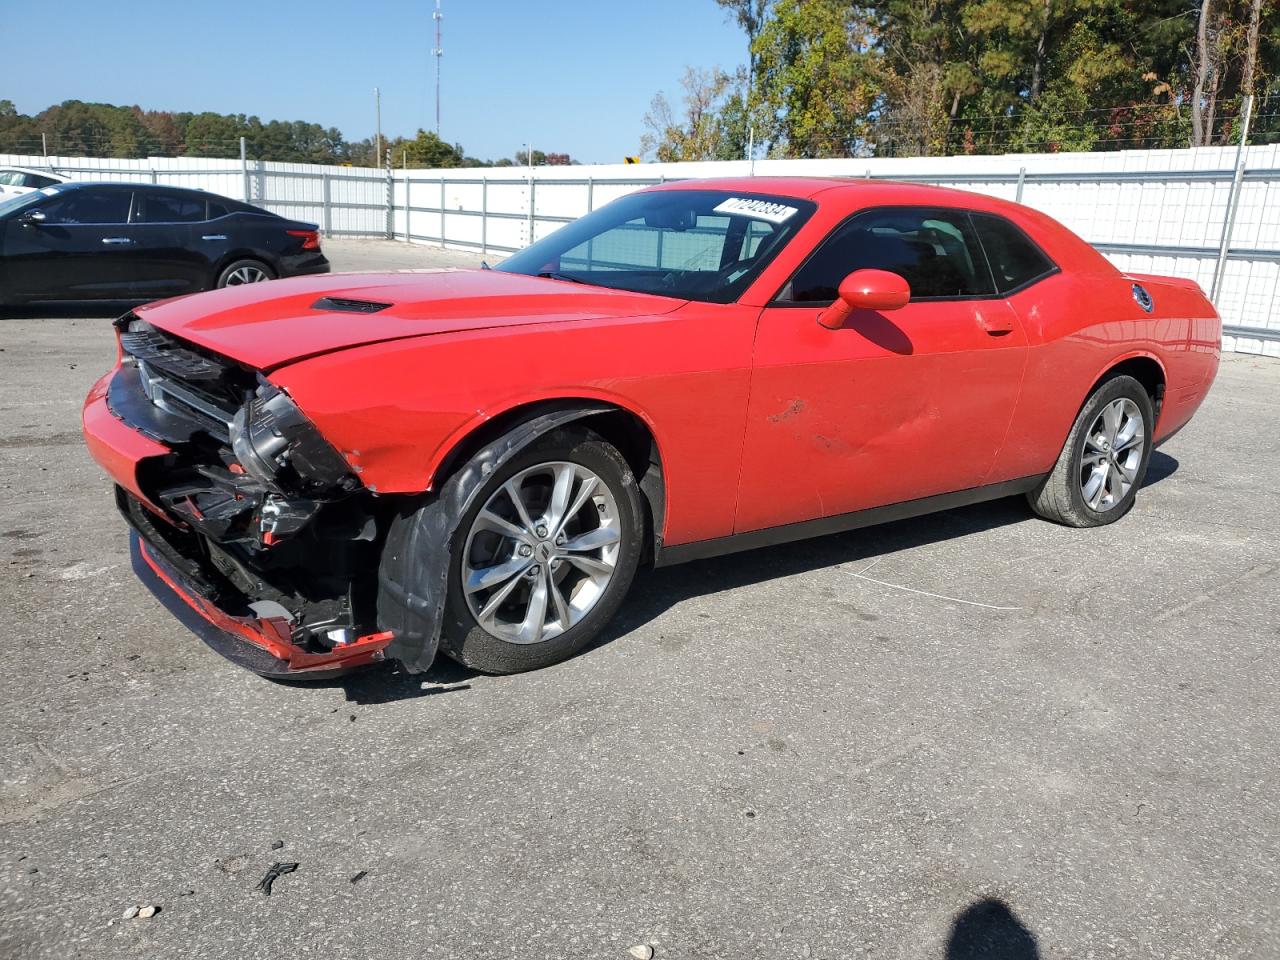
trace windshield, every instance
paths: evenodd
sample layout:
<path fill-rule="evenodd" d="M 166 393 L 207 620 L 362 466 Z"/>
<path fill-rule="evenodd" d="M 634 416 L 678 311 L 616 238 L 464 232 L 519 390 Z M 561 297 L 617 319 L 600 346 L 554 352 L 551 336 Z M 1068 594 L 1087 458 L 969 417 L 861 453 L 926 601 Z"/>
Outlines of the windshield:
<path fill-rule="evenodd" d="M 0 218 L 6 217 L 14 213 L 35 205 L 47 198 L 46 192 L 38 191 L 21 194 L 0 201 Z"/>
<path fill-rule="evenodd" d="M 562 228 L 504 261 L 496 270 L 707 302 L 727 303 L 736 300 L 816 209 L 812 202 L 790 198 L 712 190 L 667 190 L 630 194 Z"/>

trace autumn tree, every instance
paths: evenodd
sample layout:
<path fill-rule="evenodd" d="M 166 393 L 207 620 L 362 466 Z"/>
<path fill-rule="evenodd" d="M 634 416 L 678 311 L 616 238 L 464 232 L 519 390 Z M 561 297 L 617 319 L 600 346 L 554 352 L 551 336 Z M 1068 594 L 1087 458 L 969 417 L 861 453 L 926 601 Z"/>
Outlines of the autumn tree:
<path fill-rule="evenodd" d="M 693 160 L 715 160 L 740 159 L 744 156 L 746 143 L 744 102 L 741 87 L 745 74 L 734 77 L 718 69 L 701 70 L 690 67 L 681 79 L 682 96 L 678 106 L 674 106 L 663 92 L 656 94 L 644 119 L 646 131 L 641 140 L 641 153 L 662 162 Z"/>

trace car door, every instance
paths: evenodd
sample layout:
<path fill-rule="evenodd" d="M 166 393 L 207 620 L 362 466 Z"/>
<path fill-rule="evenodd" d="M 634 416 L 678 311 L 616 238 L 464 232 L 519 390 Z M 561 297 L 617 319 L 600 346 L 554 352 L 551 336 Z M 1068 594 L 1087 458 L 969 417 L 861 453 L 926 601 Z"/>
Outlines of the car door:
<path fill-rule="evenodd" d="M 13 294 L 23 299 L 128 299 L 133 291 L 136 265 L 131 254 L 132 241 L 129 224 L 132 187 L 96 186 L 60 190 L 50 187 L 51 197 L 9 222 L 5 235 L 4 257 Z"/>
<path fill-rule="evenodd" d="M 1017 400 L 1026 354 L 1026 337 L 1011 306 L 996 294 L 994 280 L 968 213 L 957 208 L 874 208 L 855 215 L 831 233 L 763 311 L 758 324 L 735 533 L 823 517 L 980 486 L 995 466 Z M 816 322 L 846 275 L 861 268 L 890 270 L 908 279 L 912 300 L 896 312 L 855 311 L 840 329 L 830 330 Z"/>
<path fill-rule="evenodd" d="M 148 299 L 158 299 L 203 290 L 208 286 L 208 278 L 212 268 L 199 239 L 200 230 L 207 218 L 207 198 L 195 192 L 145 188 L 137 191 L 131 227 L 137 266 L 136 296 Z"/>

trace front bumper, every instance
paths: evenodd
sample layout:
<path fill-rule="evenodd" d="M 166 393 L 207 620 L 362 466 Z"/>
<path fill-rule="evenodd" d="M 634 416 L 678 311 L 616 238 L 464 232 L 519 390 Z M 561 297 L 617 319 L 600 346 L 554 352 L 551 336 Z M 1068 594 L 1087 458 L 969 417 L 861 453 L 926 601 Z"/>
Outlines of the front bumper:
<path fill-rule="evenodd" d="M 264 677 L 321 679 L 383 659 L 383 652 L 394 636 L 389 632 L 368 635 L 329 653 L 309 653 L 291 642 L 289 624 L 282 619 L 233 616 L 202 597 L 191 586 L 184 589 L 182 574 L 167 562 L 155 547 L 149 547 L 137 529 L 130 531 L 130 548 L 133 570 L 140 580 L 172 615 L 215 651 L 234 663 Z"/>
<path fill-rule="evenodd" d="M 134 572 L 169 611 L 212 648 L 234 662 L 264 676 L 320 678 L 380 660 L 393 635 L 389 632 L 367 632 L 326 649 L 298 635 L 287 617 L 256 616 L 246 603 L 254 598 L 226 589 L 225 573 L 210 562 L 209 549 L 199 549 L 201 536 L 169 517 L 161 505 L 150 496 L 148 479 L 163 471 L 163 464 L 175 453 L 168 445 L 144 435 L 117 417 L 108 404 L 108 391 L 114 372 L 96 382 L 84 405 L 82 424 L 88 450 L 118 486 L 120 507 L 131 528 L 131 552 Z"/>

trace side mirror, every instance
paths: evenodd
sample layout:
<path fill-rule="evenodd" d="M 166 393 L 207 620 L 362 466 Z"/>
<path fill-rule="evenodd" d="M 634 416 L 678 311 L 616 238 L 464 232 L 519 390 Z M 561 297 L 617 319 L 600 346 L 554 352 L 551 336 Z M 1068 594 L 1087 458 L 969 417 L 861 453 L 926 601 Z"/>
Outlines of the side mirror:
<path fill-rule="evenodd" d="M 38 226 L 43 224 L 47 218 L 45 213 L 39 210 L 31 210 L 21 215 L 18 222 L 28 226 Z"/>
<path fill-rule="evenodd" d="M 898 274 L 878 269 L 862 269 L 850 273 L 841 283 L 838 290 L 838 299 L 818 316 L 818 323 L 829 329 L 840 329 L 855 310 L 870 310 L 880 312 L 900 309 L 909 302 L 911 295 L 909 283 Z"/>

